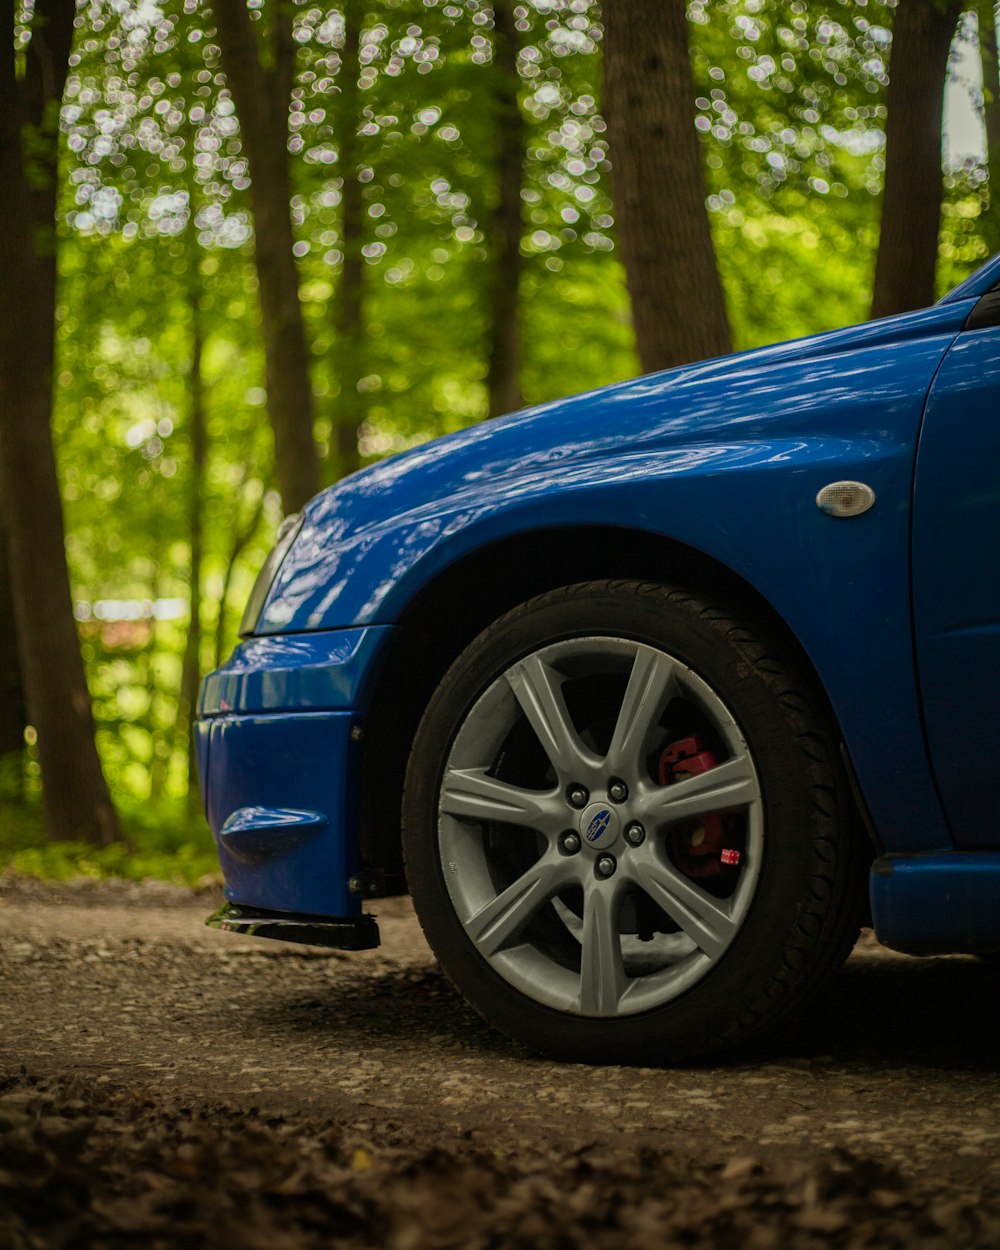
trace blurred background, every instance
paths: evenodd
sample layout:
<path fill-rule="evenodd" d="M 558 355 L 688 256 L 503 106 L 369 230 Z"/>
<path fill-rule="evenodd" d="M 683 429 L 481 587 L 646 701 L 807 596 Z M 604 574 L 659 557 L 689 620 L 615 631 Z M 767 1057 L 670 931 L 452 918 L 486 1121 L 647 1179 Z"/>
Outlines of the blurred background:
<path fill-rule="evenodd" d="M 347 0 L 331 6 L 290 0 L 0 0 L 0 565 L 0 867 L 55 876 L 116 874 L 197 882 L 215 870 L 190 757 L 189 727 L 199 679 L 232 651 L 243 604 L 281 519 L 321 487 L 381 457 L 504 412 L 695 358 L 816 332 L 928 303 L 975 269 L 1000 243 L 990 177 L 1000 156 L 995 4 L 920 0 L 604 0 Z"/>

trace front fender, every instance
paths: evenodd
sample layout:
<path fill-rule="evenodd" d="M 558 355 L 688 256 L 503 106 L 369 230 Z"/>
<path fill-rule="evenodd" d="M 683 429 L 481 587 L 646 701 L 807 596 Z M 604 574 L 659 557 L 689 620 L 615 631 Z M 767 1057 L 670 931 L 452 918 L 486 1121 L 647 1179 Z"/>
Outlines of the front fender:
<path fill-rule="evenodd" d="M 908 440 L 870 437 L 862 439 L 820 438 L 705 446 L 617 459 L 605 472 L 573 470 L 546 482 L 521 480 L 503 501 L 468 498 L 462 507 L 424 509 L 403 523 L 379 528 L 343 545 L 345 584 L 359 599 L 352 613 L 363 624 L 396 622 L 415 595 L 446 570 L 500 540 L 520 539 L 530 561 L 533 534 L 552 527 L 620 527 L 624 544 L 638 530 L 667 536 L 709 556 L 755 588 L 799 639 L 827 692 L 885 849 L 948 846 L 950 837 L 928 771 L 916 693 L 910 629 L 909 504 L 914 449 Z M 861 478 L 876 490 L 877 506 L 860 517 L 840 521 L 821 512 L 814 503 L 819 487 L 839 478 Z M 308 624 L 328 628 L 329 616 L 318 613 Z"/>
<path fill-rule="evenodd" d="M 311 505 L 302 531 L 265 606 L 258 632 L 277 633 L 397 623 L 409 603 L 442 572 L 496 541 L 521 538 L 529 560 L 533 531 L 549 527 L 606 526 L 661 535 L 709 556 L 755 588 L 798 638 L 827 691 L 884 846 L 945 847 L 951 841 L 928 771 L 915 683 L 910 614 L 910 521 L 915 445 L 927 392 L 935 371 L 968 312 L 963 301 L 876 325 L 811 357 L 779 348 L 625 384 L 477 429 L 352 478 Z M 860 517 L 834 520 L 814 503 L 820 487 L 842 479 L 861 479 L 876 491 L 876 507 Z"/>

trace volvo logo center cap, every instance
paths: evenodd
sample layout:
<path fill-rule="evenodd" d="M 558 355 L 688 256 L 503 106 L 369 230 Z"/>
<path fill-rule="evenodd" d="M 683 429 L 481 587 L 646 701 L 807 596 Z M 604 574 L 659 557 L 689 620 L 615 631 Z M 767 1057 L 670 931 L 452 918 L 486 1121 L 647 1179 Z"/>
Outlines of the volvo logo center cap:
<path fill-rule="evenodd" d="M 618 838 L 620 830 L 620 818 L 612 808 L 601 803 L 591 804 L 581 815 L 580 830 L 584 842 L 595 849 L 603 850 L 613 845 Z"/>

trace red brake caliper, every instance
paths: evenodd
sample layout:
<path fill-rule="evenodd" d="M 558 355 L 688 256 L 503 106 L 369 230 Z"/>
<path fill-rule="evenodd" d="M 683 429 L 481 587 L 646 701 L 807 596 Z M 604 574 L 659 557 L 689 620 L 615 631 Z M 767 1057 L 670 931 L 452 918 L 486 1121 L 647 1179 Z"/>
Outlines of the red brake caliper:
<path fill-rule="evenodd" d="M 721 875 L 727 866 L 739 865 L 740 851 L 726 846 L 728 820 L 718 813 L 708 813 L 690 821 L 685 821 L 672 832 L 671 841 L 675 861 L 684 873 L 692 878 L 711 878 Z M 718 762 L 714 753 L 708 749 L 697 735 L 674 741 L 660 755 L 658 779 L 661 785 L 673 784 L 684 777 L 703 774 L 716 767 Z"/>

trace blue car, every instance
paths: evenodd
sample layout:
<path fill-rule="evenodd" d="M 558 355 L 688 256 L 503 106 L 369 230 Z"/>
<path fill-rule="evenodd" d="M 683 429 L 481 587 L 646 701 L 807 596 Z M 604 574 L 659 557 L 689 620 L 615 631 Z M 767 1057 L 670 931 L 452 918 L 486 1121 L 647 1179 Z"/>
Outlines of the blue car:
<path fill-rule="evenodd" d="M 865 922 L 887 946 L 911 952 L 1000 952 L 1000 257 L 930 309 L 669 371 L 535 408 L 444 438 L 350 476 L 288 519 L 254 589 L 233 657 L 203 682 L 197 735 L 205 801 L 224 873 L 226 905 L 210 922 L 227 929 L 352 949 L 376 946 L 379 932 L 365 900 L 409 891 L 430 946 L 458 990 L 491 1024 L 540 1053 L 589 1062 L 674 1062 L 742 1044 L 783 1020 L 843 961 Z"/>

